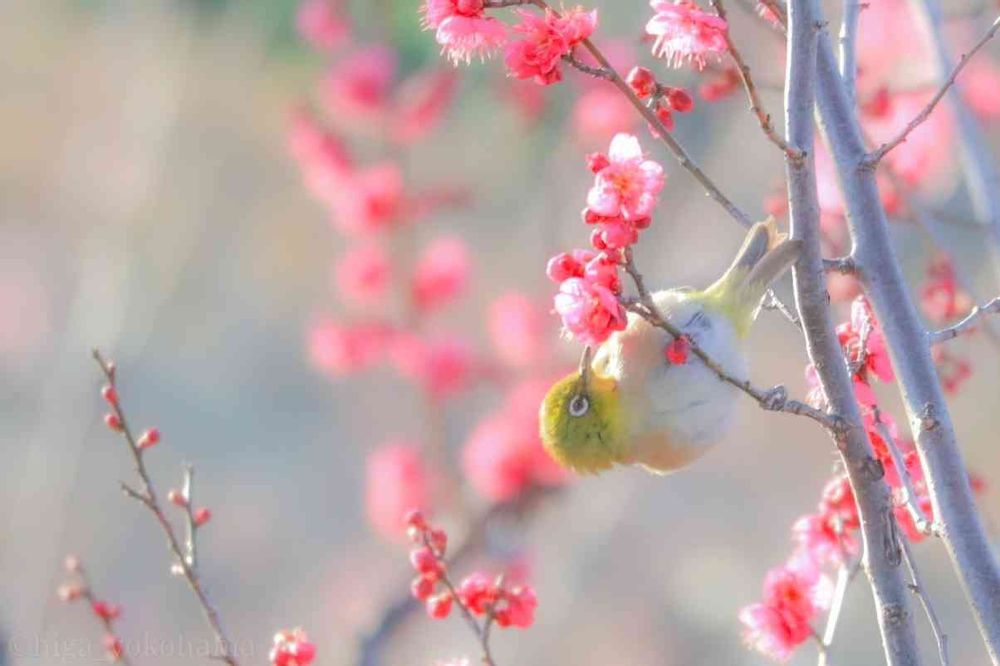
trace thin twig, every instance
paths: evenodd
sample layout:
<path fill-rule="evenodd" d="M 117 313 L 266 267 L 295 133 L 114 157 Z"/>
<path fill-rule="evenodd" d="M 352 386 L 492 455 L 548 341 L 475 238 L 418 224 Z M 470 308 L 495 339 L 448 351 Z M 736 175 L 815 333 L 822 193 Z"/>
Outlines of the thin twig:
<path fill-rule="evenodd" d="M 920 578 L 917 567 L 908 543 L 902 538 L 900 544 L 903 557 L 911 577 L 910 589 L 918 598 L 927 617 L 936 641 L 939 656 L 942 666 L 949 666 L 948 645 L 948 636 L 944 633 L 932 604 Z"/>
<path fill-rule="evenodd" d="M 902 488 L 902 503 L 910 515 L 916 529 L 921 533 L 927 536 L 937 536 L 941 529 L 924 514 L 917 502 L 917 494 L 913 487 L 912 481 L 903 458 L 886 424 L 881 418 L 881 412 L 876 408 L 874 412 L 874 418 L 876 427 L 880 436 L 884 442 L 896 469 Z"/>
<path fill-rule="evenodd" d="M 843 427 L 841 421 L 832 415 L 814 408 L 800 401 L 788 399 L 786 387 L 779 385 L 766 391 L 754 387 L 749 380 L 737 378 L 731 374 L 700 347 L 696 341 L 665 319 L 659 311 L 635 264 L 630 248 L 625 250 L 625 261 L 623 266 L 635 285 L 639 298 L 639 303 L 625 302 L 626 309 L 642 317 L 651 324 L 667 332 L 675 339 L 686 338 L 690 349 L 703 363 L 723 381 L 739 389 L 751 397 L 764 409 L 770 411 L 778 411 L 808 417 L 834 433 L 839 433 Z"/>
<path fill-rule="evenodd" d="M 163 531 L 170 551 L 177 560 L 177 570 L 185 579 L 197 599 L 206 620 L 215 637 L 221 651 L 220 655 L 213 657 L 232 666 L 238 666 L 238 661 L 232 650 L 233 643 L 229 640 L 223 628 L 219 614 L 213 605 L 203 584 L 193 566 L 189 563 L 180 539 L 161 508 L 143 458 L 143 450 L 139 448 L 137 441 L 130 428 L 120 398 L 110 403 L 113 412 L 121 424 L 120 431 L 129 448 L 133 458 L 135 470 L 141 482 L 141 490 L 138 491 L 122 483 L 123 491 L 130 497 L 137 500 L 151 512 Z M 116 370 L 114 366 L 105 361 L 99 350 L 94 349 L 93 356 L 111 387 L 116 388 Z"/>
<path fill-rule="evenodd" d="M 92 609 L 99 600 L 94 593 L 90 580 L 83 565 L 78 563 L 72 572 L 79 578 L 81 585 L 80 594 L 87 602 Z M 104 615 L 100 615 L 96 613 L 91 613 L 97 617 L 107 635 L 117 638 L 117 634 L 114 628 L 114 622 L 115 618 Z M 132 662 L 129 658 L 127 652 L 122 648 L 119 655 L 114 659 L 115 663 L 125 666 L 131 666 Z"/>
<path fill-rule="evenodd" d="M 981 317 L 991 314 L 1000 314 L 1000 295 L 987 303 L 973 308 L 967 316 L 955 324 L 949 327 L 928 333 L 928 339 L 931 344 L 938 344 L 955 338 L 971 329 Z"/>
<path fill-rule="evenodd" d="M 724 36 L 728 52 L 734 63 L 747 95 L 750 106 L 749 110 L 755 115 L 765 136 L 781 150 L 785 153 L 786 157 L 794 162 L 801 161 L 804 157 L 803 151 L 793 148 L 774 128 L 770 114 L 766 111 L 760 98 L 749 67 L 746 63 L 731 37 L 730 32 L 726 29 Z M 711 4 L 720 19 L 728 22 L 727 13 L 722 0 L 711 0 Z"/>
<path fill-rule="evenodd" d="M 875 166 L 884 158 L 886 154 L 906 140 L 909 134 L 925 121 L 955 82 L 959 74 L 976 53 L 991 40 L 1000 28 L 1000 17 L 996 18 L 989 29 L 970 51 L 962 55 L 951 73 L 945 80 L 933 97 L 895 137 L 870 153 L 863 161 L 863 165 L 870 168 Z"/>
<path fill-rule="evenodd" d="M 829 654 L 842 612 L 847 591 L 851 583 L 857 575 L 861 568 L 861 558 L 855 558 L 849 565 L 845 557 L 839 569 L 832 602 L 827 617 L 825 628 L 822 636 L 816 636 L 821 647 L 818 660 L 818 666 L 827 666 L 829 659 Z"/>

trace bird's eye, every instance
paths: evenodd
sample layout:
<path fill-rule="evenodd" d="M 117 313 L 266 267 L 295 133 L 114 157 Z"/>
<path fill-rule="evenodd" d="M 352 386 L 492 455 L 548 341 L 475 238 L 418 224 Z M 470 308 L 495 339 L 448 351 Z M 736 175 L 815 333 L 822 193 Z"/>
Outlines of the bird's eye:
<path fill-rule="evenodd" d="M 571 401 L 569 405 L 569 412 L 572 417 L 581 417 L 588 412 L 590 405 L 588 398 L 583 395 L 576 395 Z"/>

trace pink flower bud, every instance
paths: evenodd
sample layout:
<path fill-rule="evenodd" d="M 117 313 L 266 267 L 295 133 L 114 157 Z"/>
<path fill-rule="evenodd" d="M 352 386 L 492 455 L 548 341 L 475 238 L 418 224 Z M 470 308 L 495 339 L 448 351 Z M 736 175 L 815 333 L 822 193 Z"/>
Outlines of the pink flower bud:
<path fill-rule="evenodd" d="M 200 527 L 207 523 L 211 518 L 211 510 L 205 507 L 201 507 L 194 511 L 193 516 L 193 521 L 196 527 Z"/>
<path fill-rule="evenodd" d="M 651 71 L 644 67 L 635 66 L 627 75 L 626 81 L 640 99 L 646 99 L 652 95 L 656 87 L 657 83 L 655 78 Z"/>
<path fill-rule="evenodd" d="M 112 413 L 105 414 L 104 421 L 105 425 L 110 429 L 116 432 L 121 432 L 123 428 L 122 423 L 120 419 L 117 415 Z"/>
<path fill-rule="evenodd" d="M 186 507 L 188 502 L 182 491 L 175 489 L 170 489 L 167 494 L 167 501 L 178 507 Z"/>
<path fill-rule="evenodd" d="M 113 406 L 118 404 L 118 395 L 116 390 L 113 386 L 109 385 L 105 385 L 101 390 L 101 394 L 104 400 Z"/>
<path fill-rule="evenodd" d="M 434 619 L 444 619 L 449 615 L 453 604 L 453 598 L 450 593 L 443 593 L 430 597 L 426 602 L 426 608 L 429 616 Z"/>
<path fill-rule="evenodd" d="M 137 442 L 138 449 L 144 449 L 149 448 L 157 444 L 160 439 L 160 434 L 157 428 L 152 428 L 145 431 L 140 437 Z"/>

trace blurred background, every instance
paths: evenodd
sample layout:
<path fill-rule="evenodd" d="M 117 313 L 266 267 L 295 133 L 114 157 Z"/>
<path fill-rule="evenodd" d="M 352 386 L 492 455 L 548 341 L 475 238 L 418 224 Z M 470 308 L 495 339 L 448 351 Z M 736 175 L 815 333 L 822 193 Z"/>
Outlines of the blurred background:
<path fill-rule="evenodd" d="M 588 243 L 578 214 L 591 178 L 582 159 L 619 129 L 633 129 L 669 173 L 657 218 L 638 248 L 638 259 L 652 285 L 705 284 L 728 262 L 743 233 L 632 119 L 625 128 L 592 84 L 567 71 L 565 84 L 546 88 L 508 80 L 499 61 L 459 68 L 453 98 L 419 140 L 385 140 L 379 122 L 330 103 L 329 76 L 358 44 L 385 43 L 395 51 L 398 81 L 444 64 L 431 33 L 420 32 L 416 0 L 387 0 L 341 7 L 351 33 L 329 52 L 309 47 L 297 33 L 295 0 L 0 2 L 0 310 L 0 641 L 5 665 L 101 660 L 100 633 L 92 616 L 55 598 L 66 553 L 80 555 L 99 593 L 124 605 L 119 634 L 137 663 L 189 663 L 208 636 L 189 590 L 171 576 L 162 537 L 148 515 L 118 492 L 118 481 L 132 478 L 127 452 L 102 424 L 101 381 L 89 349 L 99 347 L 118 362 L 123 401 L 136 427 L 159 426 L 164 441 L 147 455 L 160 491 L 179 484 L 183 462 L 196 463 L 196 496 L 215 514 L 201 541 L 202 572 L 245 663 L 265 663 L 275 629 L 300 625 L 309 630 L 323 664 L 357 664 L 359 640 L 409 588 L 405 544 L 372 529 L 366 504 L 366 464 L 385 441 L 435 439 L 430 475 L 440 477 L 437 514 L 456 540 L 492 499 L 462 483 L 461 452 L 477 423 L 497 411 L 511 382 L 540 372 L 497 363 L 487 318 L 494 299 L 517 290 L 545 311 L 553 289 L 542 270 L 549 255 Z M 541 603 L 532 629 L 497 632 L 492 643 L 499 664 L 765 664 L 741 644 L 738 609 L 758 599 L 764 573 L 788 556 L 790 523 L 813 509 L 836 461 L 832 444 L 809 421 L 765 413 L 744 399 L 737 429 L 717 450 L 685 472 L 663 479 L 625 468 L 596 478 L 570 479 L 518 520 L 492 525 L 483 554 L 462 567 L 514 557 L 536 588 Z M 313 195 L 288 147 L 296 110 L 325 115 L 359 163 L 394 159 L 410 190 L 437 202 L 386 241 L 395 267 L 407 266 L 435 238 L 458 235 L 468 248 L 470 274 L 463 295 L 421 319 L 422 333 L 459 335 L 490 371 L 429 405 L 420 386 L 381 364 L 348 373 L 324 355 L 317 322 L 368 320 L 373 314 L 338 297 L 334 266 L 352 244 Z M 727 193 L 754 216 L 765 214 L 765 198 L 782 186 L 782 161 L 736 95 L 677 118 L 678 136 Z M 1000 407 L 997 350 L 980 335 L 953 344 L 974 372 L 951 402 L 968 464 L 989 482 L 1000 478 L 994 415 Z M 930 541 L 915 548 L 957 665 L 989 663 L 942 546 Z M 477 654 L 475 641 L 457 617 L 432 623 L 419 608 L 394 633 L 377 663 L 411 665 Z M 749 341 L 755 383 L 785 383 L 801 397 L 806 356 L 797 329 L 766 311 Z M 638 35 L 650 12 L 645 2 L 602 1 L 600 39 L 623 63 L 645 62 L 674 85 L 699 86 L 694 73 L 655 66 Z M 850 589 L 834 652 L 836 666 L 881 661 L 868 585 L 860 577 Z M 781 41 L 734 2 L 732 24 L 776 117 L 780 115 Z M 947 238 L 979 301 L 997 292 L 976 227 L 952 223 Z M 542 374 L 574 365 L 578 345 L 559 340 L 557 318 L 544 315 Z M 929 255 L 922 235 L 904 221 L 893 228 L 916 291 Z M 933 184 L 934 199 L 961 216 L 954 176 Z M 996 491 L 990 487 L 981 499 L 989 521 L 996 511 Z M 922 615 L 917 619 L 929 662 L 935 652 Z M 888 389 L 883 402 L 904 423 L 895 393 Z M 408 321 L 390 301 L 377 316 Z M 816 660 L 808 644 L 792 660 L 797 665 Z M 953 146 L 932 145 L 931 156 L 955 152 Z"/>

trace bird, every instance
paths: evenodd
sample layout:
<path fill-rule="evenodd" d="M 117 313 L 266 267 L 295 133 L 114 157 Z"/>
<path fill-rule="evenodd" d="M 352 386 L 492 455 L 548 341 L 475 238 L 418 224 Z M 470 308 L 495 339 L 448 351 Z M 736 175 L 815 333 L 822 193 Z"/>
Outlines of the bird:
<path fill-rule="evenodd" d="M 581 474 L 596 474 L 617 465 L 637 465 L 662 476 L 691 465 L 721 440 L 734 424 L 738 391 L 694 355 L 683 363 L 671 363 L 664 352 L 674 339 L 669 333 L 630 310 L 625 329 L 614 333 L 594 351 L 586 347 L 578 369 L 553 384 L 539 408 L 540 434 L 544 450 L 561 465 Z M 747 360 L 741 344 L 748 334 L 770 286 L 794 264 L 801 253 L 801 241 L 786 238 L 772 218 L 753 224 L 734 260 L 721 278 L 703 290 L 683 286 L 651 293 L 657 312 L 734 378 L 745 379 L 748 371 Z"/>

